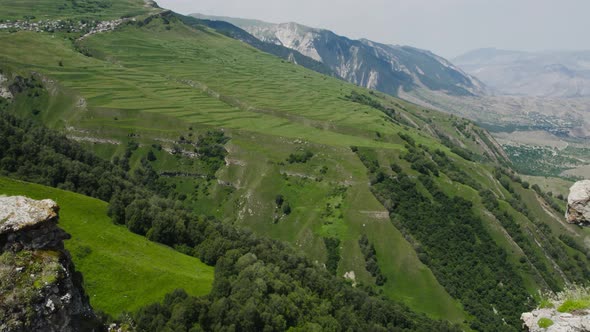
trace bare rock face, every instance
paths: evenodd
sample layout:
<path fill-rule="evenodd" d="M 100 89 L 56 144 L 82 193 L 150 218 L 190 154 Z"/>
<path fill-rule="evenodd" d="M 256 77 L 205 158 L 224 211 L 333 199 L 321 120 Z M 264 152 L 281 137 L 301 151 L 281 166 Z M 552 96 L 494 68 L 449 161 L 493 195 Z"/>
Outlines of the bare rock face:
<path fill-rule="evenodd" d="M 566 215 L 566 218 L 569 223 L 586 225 L 590 224 L 590 180 L 584 180 L 575 183 L 570 189 L 570 192 L 568 198 L 568 203 Z"/>
<path fill-rule="evenodd" d="M 101 329 L 82 287 L 82 275 L 76 272 L 69 253 L 64 248 L 63 240 L 71 237 L 57 226 L 59 206 L 51 200 L 36 201 L 25 197 L 0 197 L 0 332 L 19 331 L 97 331 Z"/>
<path fill-rule="evenodd" d="M 0 197 L 0 249 L 13 251 L 45 249 L 63 250 L 63 241 L 71 237 L 57 226 L 59 206 L 53 201 L 49 200 L 36 201 L 22 196 L 15 196 L 13 197 Z"/>
<path fill-rule="evenodd" d="M 14 196 L 12 197 L 0 197 L 0 234 L 15 232 L 27 227 L 34 226 L 41 223 L 50 221 L 58 217 L 59 206 L 54 201 L 47 199 L 48 200 L 37 201 L 21 196 Z"/>

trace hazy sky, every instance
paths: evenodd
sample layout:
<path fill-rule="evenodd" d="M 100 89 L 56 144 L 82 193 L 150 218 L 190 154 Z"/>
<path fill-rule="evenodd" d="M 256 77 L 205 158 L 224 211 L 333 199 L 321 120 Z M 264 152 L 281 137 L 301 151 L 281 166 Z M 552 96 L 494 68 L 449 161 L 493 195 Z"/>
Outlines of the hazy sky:
<path fill-rule="evenodd" d="M 293 21 L 314 27 L 326 28 L 351 38 L 366 38 L 385 43 L 409 45 L 426 49 L 450 58 L 476 48 L 491 47 L 520 50 L 590 49 L 590 0 L 311 0 L 156 0 L 160 6 L 185 14 L 198 12 L 205 14 L 259 19 L 276 23 Z"/>

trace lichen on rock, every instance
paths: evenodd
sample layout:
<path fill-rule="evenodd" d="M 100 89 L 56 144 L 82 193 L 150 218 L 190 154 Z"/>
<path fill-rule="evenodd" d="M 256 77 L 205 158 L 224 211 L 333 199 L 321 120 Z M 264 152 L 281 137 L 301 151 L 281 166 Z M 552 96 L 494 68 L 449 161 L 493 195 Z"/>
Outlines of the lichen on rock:
<path fill-rule="evenodd" d="M 38 201 L 21 196 L 15 196 L 11 197 L 0 197 L 0 234 L 15 232 L 28 227 L 32 227 L 42 223 L 50 221 L 57 218 L 59 210 L 58 204 L 49 199 Z"/>
<path fill-rule="evenodd" d="M 36 201 L 22 196 L 16 197 L 0 197 L 0 331 L 90 331 L 99 329 L 100 325 L 90 306 L 82 286 L 82 276 L 76 272 L 69 253 L 64 247 L 63 240 L 68 239 L 69 235 L 57 226 L 59 206 L 53 201 L 49 200 Z"/>

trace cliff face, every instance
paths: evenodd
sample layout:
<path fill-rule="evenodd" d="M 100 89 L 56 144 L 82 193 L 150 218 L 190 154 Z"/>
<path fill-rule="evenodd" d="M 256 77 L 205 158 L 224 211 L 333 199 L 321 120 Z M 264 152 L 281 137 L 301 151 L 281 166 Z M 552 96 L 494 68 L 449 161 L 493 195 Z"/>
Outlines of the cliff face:
<path fill-rule="evenodd" d="M 590 224 L 590 180 L 578 181 L 570 188 L 570 192 L 568 196 L 568 203 L 566 215 L 567 221 L 570 223 L 585 225 Z"/>
<path fill-rule="evenodd" d="M 0 331 L 99 331 L 100 327 L 81 285 L 81 275 L 75 271 L 70 255 L 64 248 L 63 240 L 68 239 L 69 235 L 57 227 L 59 206 L 51 200 L 36 201 L 23 197 L 0 197 Z"/>
<path fill-rule="evenodd" d="M 354 40 L 336 34 L 329 30 L 312 28 L 296 23 L 287 23 L 275 24 L 258 21 L 235 18 L 210 16 L 199 14 L 192 14 L 193 17 L 215 21 L 224 21 L 235 25 L 244 30 L 262 42 L 291 49 L 327 67 L 343 79 L 360 86 L 397 96 L 400 90 L 408 91 L 417 88 L 424 88 L 453 95 L 466 96 L 485 94 L 487 88 L 478 80 L 446 60 L 428 51 L 406 46 L 388 45 L 364 39 Z"/>

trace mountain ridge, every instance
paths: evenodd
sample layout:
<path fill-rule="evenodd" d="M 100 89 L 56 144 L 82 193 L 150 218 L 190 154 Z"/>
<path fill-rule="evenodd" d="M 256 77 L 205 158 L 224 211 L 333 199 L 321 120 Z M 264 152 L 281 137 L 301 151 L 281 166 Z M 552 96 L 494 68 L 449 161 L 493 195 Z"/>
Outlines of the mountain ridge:
<path fill-rule="evenodd" d="M 478 77 L 498 94 L 543 97 L 563 98 L 586 97 L 590 96 L 590 51 L 586 50 L 574 51 L 553 51 L 531 52 L 507 50 L 492 48 L 472 50 L 451 60 L 467 72 Z"/>
<path fill-rule="evenodd" d="M 428 320 L 416 318 L 401 327 L 383 298 L 402 302 L 413 310 L 481 331 L 518 330 L 520 312 L 532 306 L 538 290 L 558 289 L 569 280 L 582 280 L 587 272 L 584 240 L 588 236 L 570 225 L 563 225 L 553 219 L 563 202 L 526 184 L 511 170 L 487 132 L 470 121 L 428 109 L 299 67 L 203 26 L 186 25 L 168 13 L 145 22 L 140 20 L 77 42 L 72 32 L 62 32 L 67 38 L 53 38 L 53 33 L 21 31 L 12 34 L 0 32 L 4 70 L 8 86 L 22 87 L 11 102 L 0 100 L 2 110 L 43 123 L 69 135 L 94 139 L 80 143 L 83 148 L 96 153 L 105 163 L 118 165 L 129 178 L 149 184 L 165 183 L 160 190 L 170 187 L 170 202 L 144 201 L 144 195 L 115 195 L 110 206 L 117 221 L 133 231 L 218 265 L 212 297 L 194 299 L 192 308 L 207 321 L 189 320 L 189 324 L 258 330 L 264 327 L 345 330 L 365 330 L 354 317 L 367 317 L 386 328 L 427 329 Z M 12 173 L 35 166 L 34 151 L 22 139 L 10 142 L 13 148 L 0 164 Z M 361 300 L 352 302 L 339 291 L 314 299 L 313 310 L 294 316 L 295 309 L 307 307 L 309 295 L 282 291 L 302 281 L 323 293 L 332 284 Z M 144 212 L 169 203 L 208 217 L 195 225 L 170 209 L 160 217 Z M 306 258 L 305 265 L 280 251 L 266 250 L 282 242 L 252 241 L 250 234 L 287 242 L 296 254 Z M 352 285 L 376 295 L 363 297 Z M 65 187 L 79 179 L 63 177 Z M 21 150 L 29 153 L 26 158 L 17 158 Z"/>
<path fill-rule="evenodd" d="M 428 51 L 408 46 L 388 45 L 365 39 L 354 40 L 337 34 L 329 30 L 310 27 L 293 22 L 275 24 L 254 20 L 191 14 L 195 18 L 226 21 L 243 29 L 261 41 L 283 46 L 298 51 L 304 55 L 324 64 L 337 73 L 339 77 L 363 87 L 376 90 L 396 96 L 400 89 L 409 90 L 421 87 L 456 95 L 476 95 L 485 94 L 486 87 L 474 77 L 467 74 L 447 60 Z"/>

